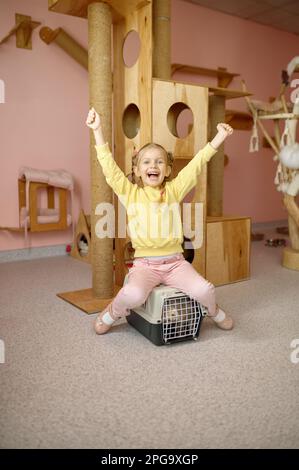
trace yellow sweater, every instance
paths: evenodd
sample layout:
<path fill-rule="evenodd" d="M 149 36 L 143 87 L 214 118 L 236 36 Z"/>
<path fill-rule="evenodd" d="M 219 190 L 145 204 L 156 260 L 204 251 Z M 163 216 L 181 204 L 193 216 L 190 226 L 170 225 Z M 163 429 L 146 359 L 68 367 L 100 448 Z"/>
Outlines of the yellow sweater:
<path fill-rule="evenodd" d="M 113 158 L 108 145 L 96 146 L 97 156 L 107 182 L 111 187 L 127 210 L 128 220 L 128 228 L 133 247 L 135 251 L 135 257 L 156 256 L 164 256 L 182 252 L 183 232 L 180 210 L 180 203 L 196 184 L 202 168 L 217 151 L 209 143 L 197 153 L 172 181 L 166 183 L 162 189 L 146 186 L 142 188 L 135 184 L 131 183 L 118 166 Z"/>

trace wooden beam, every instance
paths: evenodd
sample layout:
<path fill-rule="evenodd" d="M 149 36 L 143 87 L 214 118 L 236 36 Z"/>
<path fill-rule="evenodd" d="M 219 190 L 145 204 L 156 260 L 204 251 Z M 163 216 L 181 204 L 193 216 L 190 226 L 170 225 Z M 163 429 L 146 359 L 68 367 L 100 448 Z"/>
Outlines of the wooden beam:
<path fill-rule="evenodd" d="M 14 27 L 10 30 L 6 36 L 0 40 L 0 45 L 6 42 L 12 35 L 16 34 L 16 47 L 28 49 L 32 50 L 32 45 L 31 38 L 33 29 L 39 26 L 41 23 L 36 21 L 32 21 L 30 16 L 20 14 L 16 13 L 15 18 L 16 23 Z"/>
<path fill-rule="evenodd" d="M 39 35 L 41 39 L 48 45 L 54 42 L 68 54 L 86 69 L 88 70 L 88 51 L 85 49 L 65 31 L 61 27 L 54 30 L 48 27 L 44 27 L 40 29 Z"/>
<path fill-rule="evenodd" d="M 275 114 L 271 114 L 259 115 L 259 119 L 264 120 L 268 120 L 273 119 L 271 120 L 282 119 L 299 119 L 299 115 L 298 114 L 290 113 L 277 113 Z"/>

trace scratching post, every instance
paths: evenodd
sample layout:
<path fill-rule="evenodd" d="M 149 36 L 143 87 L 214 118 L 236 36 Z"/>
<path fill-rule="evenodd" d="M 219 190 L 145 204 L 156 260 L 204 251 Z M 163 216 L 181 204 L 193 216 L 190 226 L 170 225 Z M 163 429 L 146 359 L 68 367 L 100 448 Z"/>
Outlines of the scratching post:
<path fill-rule="evenodd" d="M 283 266 L 290 269 L 299 270 L 299 214 L 299 210 L 294 197 L 289 195 L 284 195 L 284 204 L 288 212 L 288 219 L 289 235 L 292 246 L 284 248 L 283 252 L 282 261 Z"/>
<path fill-rule="evenodd" d="M 217 154 L 211 160 L 208 164 L 208 187 L 207 210 L 208 216 L 218 217 L 223 215 L 223 184 L 224 162 L 224 145 L 222 144 L 218 150 Z M 225 97 L 214 95 L 209 97 L 209 102 L 210 136 L 214 135 L 217 132 L 216 127 L 219 122 L 225 122 Z"/>
<path fill-rule="evenodd" d="M 170 13 L 171 9 L 170 0 L 153 0 L 153 34 L 154 38 L 153 59 L 153 76 L 157 78 L 170 80 L 171 75 L 171 45 L 170 22 Z"/>
<path fill-rule="evenodd" d="M 93 3 L 88 6 L 88 18 L 89 30 L 88 34 L 89 50 L 89 87 L 90 105 L 101 112 L 104 135 L 112 149 L 112 85 L 111 62 L 111 30 L 112 20 L 110 6 L 105 3 Z M 91 206 L 91 210 L 92 278 L 92 287 L 95 297 L 102 298 L 108 298 L 113 296 L 113 239 L 108 237 L 104 238 L 97 238 L 95 231 L 95 227 L 99 217 L 96 214 L 97 205 L 102 202 L 108 203 L 112 203 L 112 190 L 107 184 L 101 168 L 97 161 L 93 135 L 90 146 L 91 172 L 91 193 L 92 197 Z"/>
<path fill-rule="evenodd" d="M 69 55 L 73 58 L 86 69 L 88 69 L 88 52 L 66 32 L 62 28 L 58 28 L 54 30 L 48 27 L 42 27 L 39 33 L 42 40 L 48 45 L 54 42 L 61 48 Z"/>
<path fill-rule="evenodd" d="M 289 234 L 291 242 L 291 247 L 292 245 L 293 250 L 298 251 L 298 255 L 299 253 L 299 236 L 298 225 L 298 221 L 289 214 L 288 221 L 289 230 Z"/>

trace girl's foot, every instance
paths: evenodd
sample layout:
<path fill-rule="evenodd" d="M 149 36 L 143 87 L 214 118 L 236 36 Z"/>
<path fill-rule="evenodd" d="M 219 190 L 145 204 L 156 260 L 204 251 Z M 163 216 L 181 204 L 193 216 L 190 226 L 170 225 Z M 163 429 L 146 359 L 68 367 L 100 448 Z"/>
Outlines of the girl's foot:
<path fill-rule="evenodd" d="M 233 319 L 226 313 L 217 305 L 217 307 L 216 314 L 213 316 L 209 315 L 209 316 L 215 323 L 218 327 L 224 330 L 230 330 L 233 328 L 234 324 Z"/>
<path fill-rule="evenodd" d="M 111 317 L 110 310 L 110 304 L 109 304 L 104 311 L 100 313 L 97 317 L 95 321 L 94 328 L 97 334 L 101 335 L 107 333 L 115 322 L 115 319 Z"/>

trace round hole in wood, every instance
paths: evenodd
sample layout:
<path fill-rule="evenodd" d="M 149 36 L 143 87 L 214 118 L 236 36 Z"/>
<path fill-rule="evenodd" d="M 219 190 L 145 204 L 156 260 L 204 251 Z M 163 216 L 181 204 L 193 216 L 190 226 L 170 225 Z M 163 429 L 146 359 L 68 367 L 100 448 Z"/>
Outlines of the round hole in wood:
<path fill-rule="evenodd" d="M 133 139 L 138 133 L 140 128 L 140 122 L 141 120 L 139 108 L 133 103 L 130 103 L 126 108 L 123 114 L 122 124 L 124 133 L 129 139 Z"/>
<path fill-rule="evenodd" d="M 129 31 L 124 40 L 122 53 L 125 66 L 129 68 L 134 66 L 138 59 L 140 52 L 141 47 L 141 43 L 139 35 L 137 31 L 133 30 Z"/>
<path fill-rule="evenodd" d="M 187 137 L 191 132 L 193 128 L 194 119 L 192 111 L 189 106 L 182 102 L 177 102 L 172 105 L 169 109 L 167 115 L 167 121 L 168 127 L 171 133 L 176 137 L 182 139 Z"/>
<path fill-rule="evenodd" d="M 79 233 L 76 240 L 77 248 L 79 255 L 83 257 L 87 256 L 88 254 L 89 249 L 88 242 L 85 235 L 83 233 Z"/>

